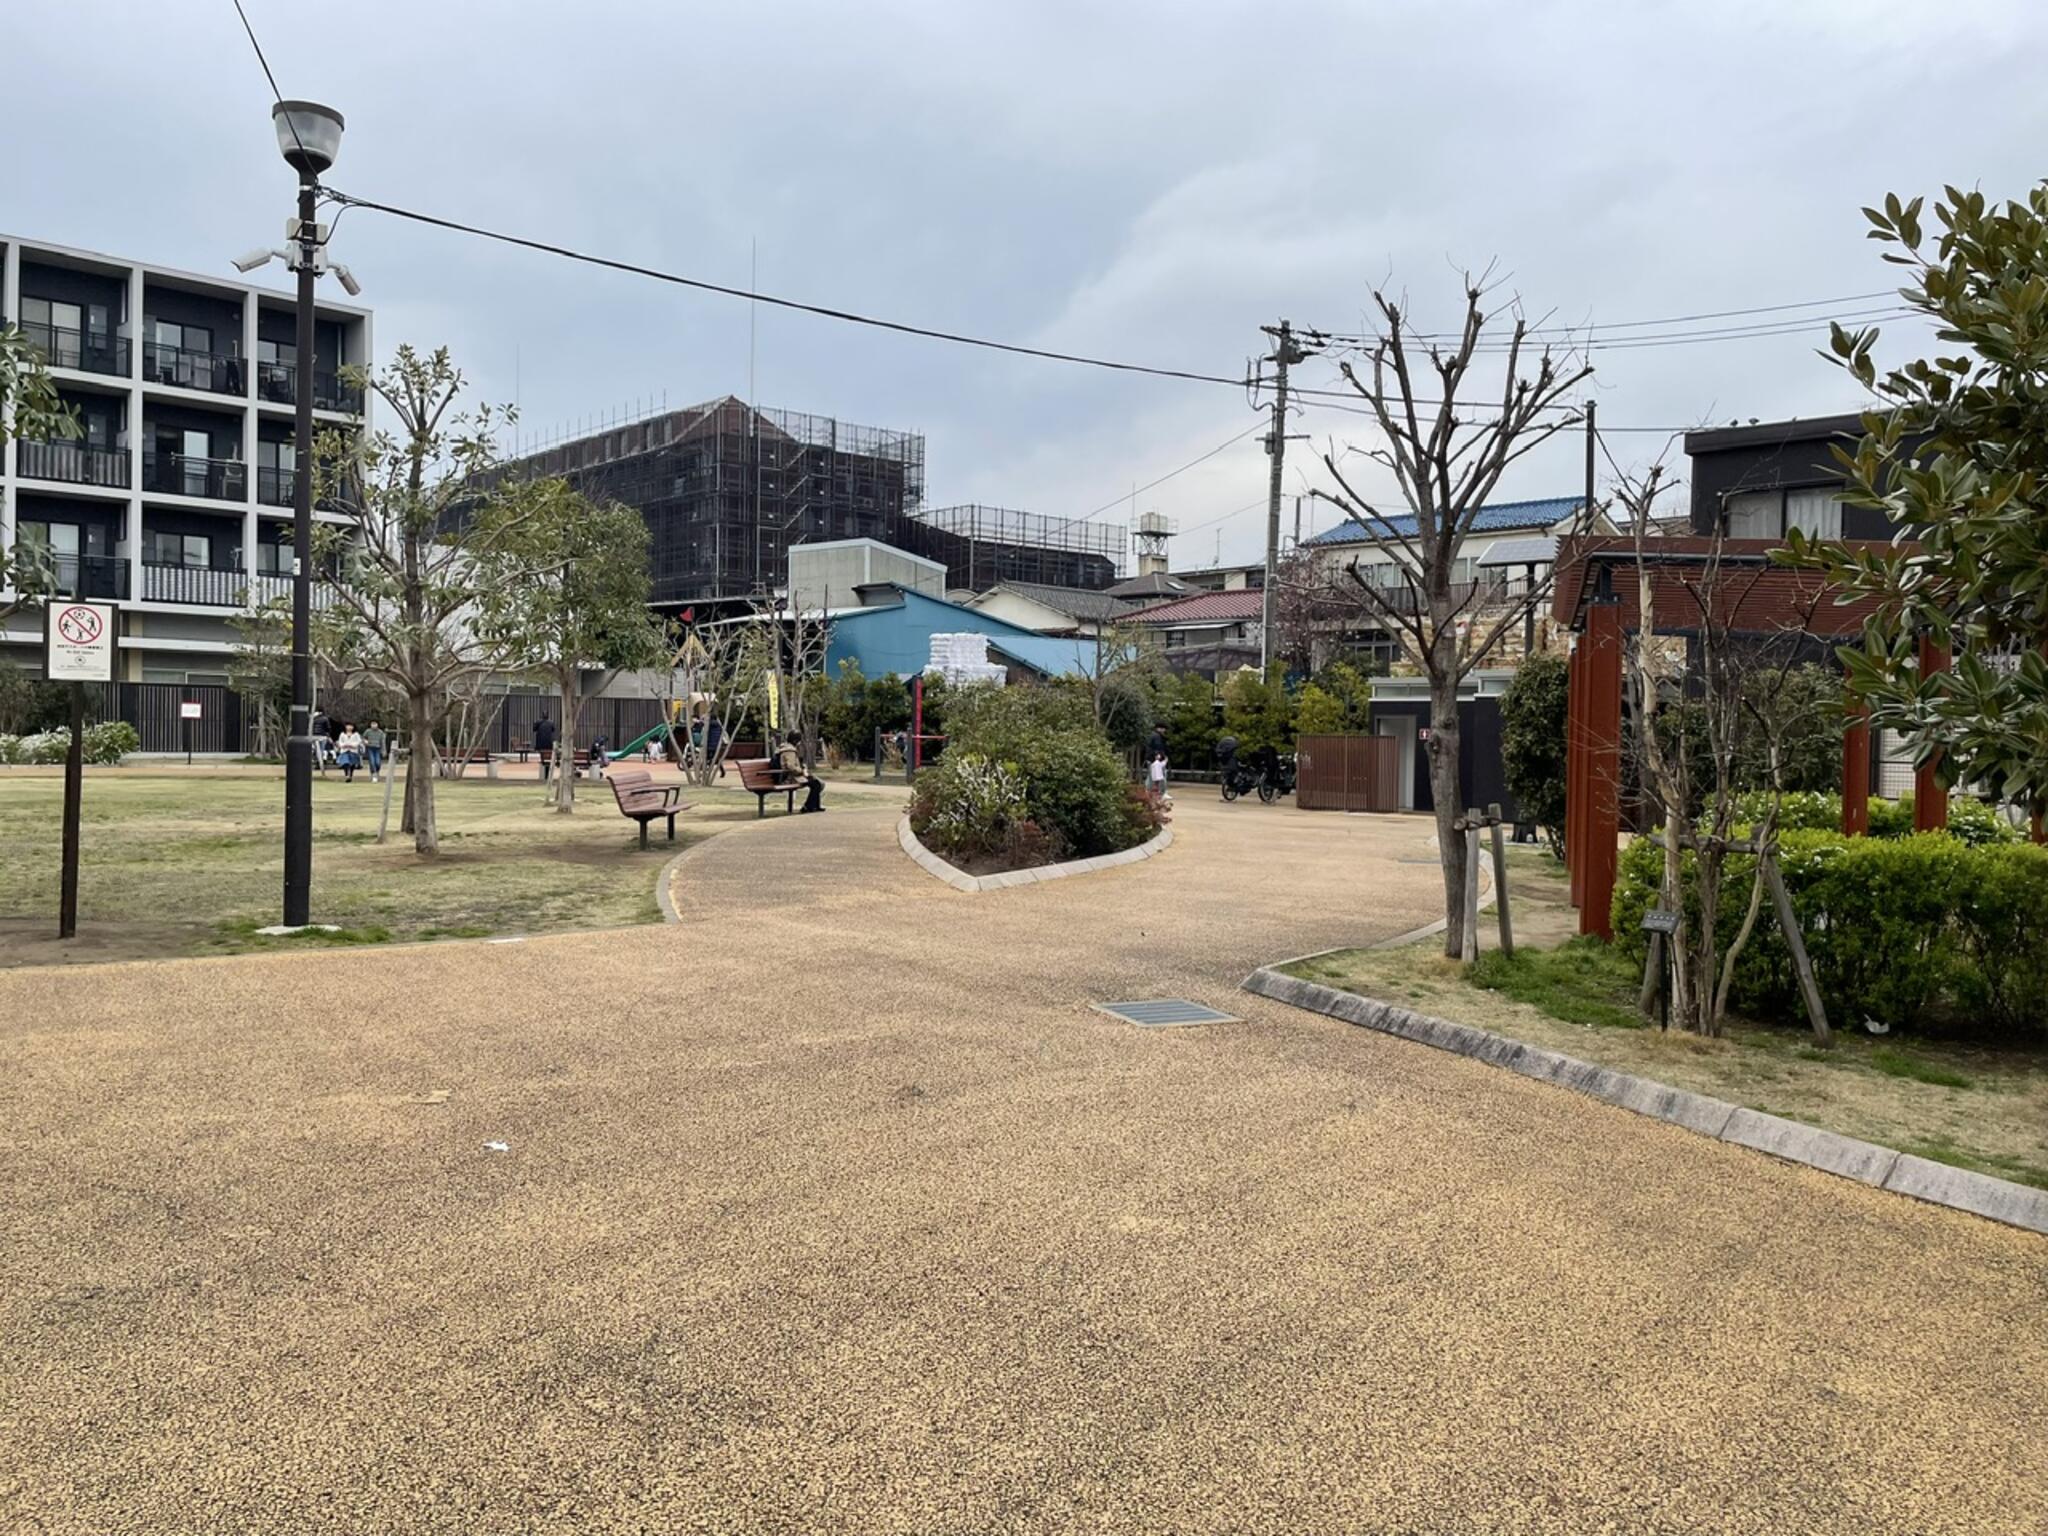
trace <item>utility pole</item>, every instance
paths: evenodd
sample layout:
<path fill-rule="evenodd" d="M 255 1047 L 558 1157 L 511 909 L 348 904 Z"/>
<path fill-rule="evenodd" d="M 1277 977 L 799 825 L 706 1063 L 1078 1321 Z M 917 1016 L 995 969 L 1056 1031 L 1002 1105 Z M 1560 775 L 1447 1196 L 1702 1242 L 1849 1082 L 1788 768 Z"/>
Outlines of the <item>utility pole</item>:
<path fill-rule="evenodd" d="M 1284 319 L 1277 326 L 1261 327 L 1276 342 L 1272 354 L 1266 359 L 1275 365 L 1275 394 L 1272 409 L 1272 427 L 1265 445 L 1270 458 L 1265 572 L 1262 605 L 1262 665 L 1265 678 L 1271 682 L 1276 643 L 1277 573 L 1280 537 L 1280 513 L 1282 496 L 1288 372 L 1290 366 L 1301 362 L 1311 355 L 1296 344 L 1290 323 Z"/>

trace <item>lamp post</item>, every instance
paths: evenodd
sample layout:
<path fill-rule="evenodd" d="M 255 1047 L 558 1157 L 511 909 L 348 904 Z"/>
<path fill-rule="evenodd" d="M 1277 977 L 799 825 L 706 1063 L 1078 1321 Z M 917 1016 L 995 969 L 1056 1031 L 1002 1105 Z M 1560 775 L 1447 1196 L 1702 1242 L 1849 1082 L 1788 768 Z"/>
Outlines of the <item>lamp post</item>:
<path fill-rule="evenodd" d="M 292 698 L 286 759 L 285 836 L 283 923 L 290 928 L 309 924 L 312 863 L 312 775 L 310 615 L 311 608 L 314 284 L 323 261 L 322 233 L 316 221 L 318 176 L 334 163 L 344 125 L 340 113 L 309 101 L 280 101 L 272 111 L 282 158 L 299 173 L 298 218 L 286 244 L 291 266 L 297 275 L 294 461 L 294 554 L 291 661 Z"/>

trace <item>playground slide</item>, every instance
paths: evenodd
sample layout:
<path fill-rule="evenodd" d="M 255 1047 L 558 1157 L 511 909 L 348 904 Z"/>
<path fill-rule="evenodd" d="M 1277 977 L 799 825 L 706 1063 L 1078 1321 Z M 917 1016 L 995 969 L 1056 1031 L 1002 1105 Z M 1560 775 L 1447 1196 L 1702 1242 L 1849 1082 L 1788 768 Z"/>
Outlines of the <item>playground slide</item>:
<path fill-rule="evenodd" d="M 659 724 L 629 742 L 617 747 L 606 747 L 607 758 L 622 758 L 639 751 L 647 742 L 658 736 L 664 736 L 668 729 L 667 724 Z"/>

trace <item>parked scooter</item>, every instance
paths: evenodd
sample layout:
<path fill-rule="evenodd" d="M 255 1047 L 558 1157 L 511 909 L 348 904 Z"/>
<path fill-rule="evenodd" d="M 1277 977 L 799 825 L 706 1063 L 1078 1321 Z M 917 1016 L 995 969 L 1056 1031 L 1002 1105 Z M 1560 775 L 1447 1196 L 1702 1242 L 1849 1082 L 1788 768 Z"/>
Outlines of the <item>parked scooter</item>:
<path fill-rule="evenodd" d="M 1257 792 L 1262 803 L 1272 804 L 1282 795 L 1294 793 L 1296 785 L 1296 761 L 1292 753 L 1276 757 L 1258 777 Z"/>
<path fill-rule="evenodd" d="M 1255 767 L 1241 758 L 1234 758 L 1224 766 L 1221 775 L 1221 796 L 1226 801 L 1233 801 L 1260 788 L 1262 781 L 1261 776 Z"/>

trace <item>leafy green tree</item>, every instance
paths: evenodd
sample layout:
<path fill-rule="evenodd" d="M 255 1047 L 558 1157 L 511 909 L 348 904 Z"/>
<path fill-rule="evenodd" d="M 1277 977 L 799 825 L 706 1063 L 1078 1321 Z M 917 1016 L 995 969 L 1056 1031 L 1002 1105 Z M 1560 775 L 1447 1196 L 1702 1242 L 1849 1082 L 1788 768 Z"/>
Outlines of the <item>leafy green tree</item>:
<path fill-rule="evenodd" d="M 1225 728 L 1238 739 L 1241 754 L 1248 755 L 1268 745 L 1281 752 L 1291 751 L 1294 738 L 1293 702 L 1279 679 L 1268 682 L 1249 669 L 1237 672 L 1223 688 L 1225 703 Z"/>
<path fill-rule="evenodd" d="M 584 673 L 597 670 L 606 682 L 619 671 L 660 666 L 669 655 L 666 635 L 648 608 L 650 535 L 641 513 L 623 504 L 591 501 L 558 478 L 530 483 L 521 490 L 521 513 L 499 552 L 523 568 L 523 580 L 502 585 L 494 583 L 483 598 L 480 630 L 502 648 L 507 664 L 543 673 L 557 691 L 560 709 L 557 754 L 563 762 L 573 761 L 584 694 Z M 558 813 L 573 813 L 576 778 L 572 770 L 552 775 L 553 796 Z"/>
<path fill-rule="evenodd" d="M 2038 813 L 2048 809 L 2048 183 L 2040 183 L 2021 201 L 1996 202 L 1949 186 L 1933 210 L 1941 231 L 1931 237 L 1921 222 L 1922 198 L 1865 209 L 1870 237 L 1892 247 L 1883 259 L 1906 270 L 1905 303 L 1938 323 L 1942 354 L 1881 373 L 1870 356 L 1879 330 L 1832 328 L 1832 357 L 1877 398 L 1854 451 L 1838 450 L 1855 504 L 1882 509 L 1912 543 L 1854 549 L 1788 536 L 1785 559 L 1822 568 L 1848 593 L 1878 601 L 1858 647 L 1843 651 L 1849 686 L 1870 705 L 1874 724 L 1903 732 L 1921 764 L 1936 756 L 1944 783 L 1972 782 Z M 1947 672 L 1921 670 L 1917 652 L 1922 636 L 1952 647 L 1955 665 Z"/>
<path fill-rule="evenodd" d="M 76 438 L 81 433 L 76 411 L 63 402 L 42 356 L 17 326 L 0 326 L 0 445 L 13 438 L 40 441 Z M 0 626 L 14 612 L 40 605 L 54 590 L 54 575 L 48 551 L 36 543 L 17 539 L 12 549 L 0 549 L 0 590 L 14 594 L 0 603 Z"/>
<path fill-rule="evenodd" d="M 1342 733 L 1346 728 L 1346 714 L 1343 701 L 1311 681 L 1302 685 L 1295 699 L 1295 729 L 1299 735 L 1325 735 Z"/>
<path fill-rule="evenodd" d="M 1523 818 L 1542 827 L 1553 853 L 1562 856 L 1566 803 L 1565 784 L 1568 664 L 1562 655 L 1538 652 L 1522 660 L 1501 700 L 1504 779 Z"/>
<path fill-rule="evenodd" d="M 1219 732 L 1215 687 L 1198 673 L 1159 673 L 1146 679 L 1151 695 L 1153 721 L 1167 737 L 1169 761 L 1181 770 L 1205 768 L 1213 761 L 1214 744 Z"/>

